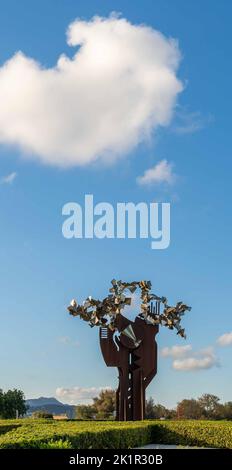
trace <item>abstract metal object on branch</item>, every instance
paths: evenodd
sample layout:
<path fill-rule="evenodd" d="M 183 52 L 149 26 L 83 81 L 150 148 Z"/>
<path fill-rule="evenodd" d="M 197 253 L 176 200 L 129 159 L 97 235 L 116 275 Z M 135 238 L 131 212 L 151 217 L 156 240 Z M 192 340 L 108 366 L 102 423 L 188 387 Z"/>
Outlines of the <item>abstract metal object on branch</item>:
<path fill-rule="evenodd" d="M 182 302 L 177 302 L 176 306 L 169 306 L 166 297 L 160 297 L 155 294 L 150 292 L 151 288 L 151 282 L 143 280 L 142 281 L 124 282 L 113 279 L 111 282 L 112 286 L 109 290 L 110 294 L 101 301 L 89 297 L 80 305 L 73 299 L 68 308 L 70 314 L 74 316 L 80 316 L 84 321 L 88 322 L 91 327 L 95 326 L 106 327 L 113 331 L 118 330 L 117 325 L 117 316 L 122 313 L 125 306 L 131 305 L 131 297 L 124 295 L 127 289 L 132 295 L 139 287 L 141 291 L 141 301 L 139 317 L 144 320 L 147 324 L 154 325 L 160 325 L 177 330 L 177 334 L 186 339 L 185 331 L 181 324 L 181 318 L 187 310 L 191 310 L 191 308 Z"/>
<path fill-rule="evenodd" d="M 117 367 L 119 375 L 119 382 L 116 394 L 116 419 L 121 421 L 128 420 L 142 420 L 145 416 L 145 391 L 157 372 L 157 345 L 155 337 L 159 330 L 159 324 L 171 329 L 175 328 L 180 336 L 185 337 L 185 332 L 180 323 L 181 318 L 190 307 L 179 301 L 174 307 L 169 306 L 165 297 L 159 297 L 151 292 L 151 281 L 136 281 L 128 283 L 113 279 L 111 283 L 110 294 L 101 301 L 89 297 L 79 306 L 76 300 L 72 300 L 68 309 L 71 315 L 78 316 L 89 323 L 91 327 L 99 326 L 99 337 L 101 349 L 106 365 L 112 367 Z M 127 289 L 132 295 L 138 287 L 141 291 L 141 301 L 140 312 L 133 322 L 121 314 L 124 307 L 131 304 L 131 297 L 124 294 Z"/>

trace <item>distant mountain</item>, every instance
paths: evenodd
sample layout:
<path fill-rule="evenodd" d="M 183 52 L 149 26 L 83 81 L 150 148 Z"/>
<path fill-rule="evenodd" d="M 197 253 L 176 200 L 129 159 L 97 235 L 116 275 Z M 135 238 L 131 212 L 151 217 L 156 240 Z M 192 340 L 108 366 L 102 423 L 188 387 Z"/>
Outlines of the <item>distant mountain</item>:
<path fill-rule="evenodd" d="M 36 407 L 40 406 L 49 405 L 64 405 L 55 398 L 53 397 L 46 398 L 48 397 L 41 397 L 34 399 L 30 399 L 26 400 L 28 405 L 31 407 L 37 406 Z"/>
<path fill-rule="evenodd" d="M 56 398 L 52 397 L 40 397 L 36 399 L 30 399 L 26 400 L 26 403 L 28 407 L 28 411 L 27 414 L 30 415 L 34 412 L 37 411 L 46 411 L 48 412 L 56 415 L 65 414 L 70 418 L 74 418 L 75 414 L 75 406 L 70 405 L 59 402 Z"/>

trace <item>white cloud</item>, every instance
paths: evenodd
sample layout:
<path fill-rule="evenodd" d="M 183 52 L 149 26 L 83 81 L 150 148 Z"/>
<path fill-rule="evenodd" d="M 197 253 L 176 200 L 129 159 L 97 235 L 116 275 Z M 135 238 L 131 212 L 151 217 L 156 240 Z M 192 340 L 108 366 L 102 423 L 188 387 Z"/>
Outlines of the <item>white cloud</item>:
<path fill-rule="evenodd" d="M 64 345 L 79 346 L 79 345 L 78 341 L 72 339 L 71 337 L 67 336 L 62 336 L 58 338 L 58 341 L 59 343 Z"/>
<path fill-rule="evenodd" d="M 13 172 L 5 176 L 1 179 L 1 184 L 12 184 L 15 179 L 17 175 L 17 173 L 15 172 Z"/>
<path fill-rule="evenodd" d="M 219 366 L 219 362 L 215 354 L 213 347 L 209 347 L 202 349 L 198 351 L 192 351 L 192 345 L 187 345 L 181 346 L 177 345 L 172 347 L 166 347 L 161 350 L 161 357 L 170 357 L 174 359 L 172 365 L 173 369 L 180 371 L 195 371 L 203 369 L 209 369 L 215 366 Z"/>
<path fill-rule="evenodd" d="M 188 112 L 184 110 L 183 110 L 176 113 L 176 123 L 173 127 L 173 131 L 177 134 L 183 135 L 186 134 L 192 134 L 201 130 L 211 123 L 214 119 L 212 115 L 204 116 L 199 112 Z"/>
<path fill-rule="evenodd" d="M 210 347 L 202 350 L 194 354 L 190 357 L 188 357 L 181 359 L 177 359 L 173 361 L 173 368 L 178 371 L 194 371 L 208 369 L 219 365 L 218 359 L 216 357 L 214 353 L 213 348 Z"/>
<path fill-rule="evenodd" d="M 164 183 L 172 184 L 175 180 L 176 177 L 173 172 L 173 166 L 170 162 L 169 164 L 165 159 L 159 162 L 153 167 L 145 171 L 144 175 L 137 178 L 137 182 L 141 185 L 148 185 Z"/>
<path fill-rule="evenodd" d="M 223 347 L 226 346 L 232 345 L 232 332 L 228 332 L 230 333 L 226 333 L 220 336 L 217 340 L 217 344 Z"/>
<path fill-rule="evenodd" d="M 18 52 L 0 67 L 0 143 L 16 145 L 31 158 L 38 158 L 42 163 L 60 166 L 84 165 L 100 159 L 110 162 L 129 151 L 150 136 L 151 132 L 161 126 L 167 126 L 171 120 L 177 96 L 183 89 L 182 83 L 177 79 L 176 74 L 180 59 L 180 54 L 177 42 L 164 36 L 159 32 L 144 25 L 134 25 L 124 19 L 112 15 L 108 18 L 93 17 L 90 21 L 75 20 L 68 28 L 67 37 L 69 46 L 80 46 L 72 59 L 62 54 L 53 68 L 46 68 L 32 58 L 25 56 L 22 52 Z"/>
<path fill-rule="evenodd" d="M 175 345 L 177 346 L 168 347 L 164 347 L 161 351 L 161 356 L 164 357 L 180 358 L 185 357 L 188 353 L 192 351 L 192 347 L 191 345 L 187 345 L 181 346 Z"/>
<path fill-rule="evenodd" d="M 58 387 L 56 390 L 56 397 L 62 400 L 63 402 L 71 404 L 86 403 L 90 403 L 93 398 L 99 395 L 102 390 L 111 389 L 111 387 L 97 387 L 99 388 L 93 387 L 88 388 L 78 387 L 68 388 Z"/>
<path fill-rule="evenodd" d="M 192 357 L 186 358 L 182 360 L 175 360 L 173 363 L 173 367 L 175 370 L 188 371 L 204 369 L 208 369 L 211 368 L 216 365 L 215 360 L 212 356 L 208 356 L 200 358 Z"/>

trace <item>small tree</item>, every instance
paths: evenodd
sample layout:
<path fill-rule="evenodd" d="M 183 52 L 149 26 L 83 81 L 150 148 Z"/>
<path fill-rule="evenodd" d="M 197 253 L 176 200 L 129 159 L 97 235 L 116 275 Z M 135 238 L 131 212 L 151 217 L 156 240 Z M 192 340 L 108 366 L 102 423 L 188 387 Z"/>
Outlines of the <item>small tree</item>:
<path fill-rule="evenodd" d="M 167 417 L 169 410 L 164 406 L 160 404 L 156 404 L 158 405 L 155 405 L 154 410 L 155 418 L 158 419 L 163 418 L 167 418 Z"/>
<path fill-rule="evenodd" d="M 155 417 L 154 407 L 155 407 L 154 401 L 152 397 L 150 397 L 147 401 L 146 399 L 145 413 L 145 417 L 148 419 L 155 419 L 156 415 Z"/>
<path fill-rule="evenodd" d="M 148 415 L 146 415 L 148 419 L 155 419 L 166 418 L 168 410 L 163 405 L 159 404 L 157 404 L 155 405 L 153 400 L 151 399 L 150 399 L 147 405 L 148 405 Z M 152 403 L 153 401 L 153 405 L 151 408 Z M 150 407 L 150 411 L 149 413 L 149 409 Z"/>
<path fill-rule="evenodd" d="M 200 404 L 197 400 L 193 399 L 185 399 L 178 403 L 177 408 L 177 417 L 181 419 L 197 419 L 201 418 L 203 412 Z"/>
<path fill-rule="evenodd" d="M 220 399 L 216 396 L 212 394 L 203 394 L 198 400 L 198 402 L 203 410 L 203 414 L 206 418 L 211 419 L 216 419 L 218 415 L 219 414 L 220 414 L 219 410 L 220 404 L 219 405 Z"/>
<path fill-rule="evenodd" d="M 223 406 L 223 418 L 225 419 L 232 420 L 232 401 L 228 401 L 230 402 L 226 402 Z"/>
<path fill-rule="evenodd" d="M 4 395 L 2 389 L 0 389 L 0 417 L 2 417 L 3 413 L 3 405 Z"/>
<path fill-rule="evenodd" d="M 177 413 L 176 409 L 167 409 L 166 412 L 166 419 L 176 419 L 177 415 Z"/>
<path fill-rule="evenodd" d="M 155 404 L 153 398 L 148 398 L 150 399 L 146 401 L 145 415 L 147 419 L 159 419 L 163 418 L 168 419 L 172 419 L 176 417 L 176 411 L 171 409 L 168 409 L 164 406 L 160 404 Z"/>
<path fill-rule="evenodd" d="M 94 401 L 93 407 L 95 408 L 96 412 L 96 418 L 101 419 L 113 419 L 114 417 L 114 413 L 116 409 L 116 394 L 114 390 L 102 390 L 99 395 L 98 397 L 93 398 L 93 403 Z"/>
<path fill-rule="evenodd" d="M 96 414 L 96 410 L 94 406 L 92 405 L 77 405 L 75 409 L 75 417 L 76 419 L 89 420 L 94 419 Z"/>
<path fill-rule="evenodd" d="M 2 398 L 0 398 L 0 402 L 2 402 L 2 405 L 0 405 L 2 408 L 1 414 L 2 418 L 7 419 L 11 419 L 16 417 L 16 413 L 18 416 L 22 416 L 26 413 L 27 409 L 24 393 L 20 390 L 15 389 L 13 390 L 9 390 L 5 393 L 2 394 Z"/>

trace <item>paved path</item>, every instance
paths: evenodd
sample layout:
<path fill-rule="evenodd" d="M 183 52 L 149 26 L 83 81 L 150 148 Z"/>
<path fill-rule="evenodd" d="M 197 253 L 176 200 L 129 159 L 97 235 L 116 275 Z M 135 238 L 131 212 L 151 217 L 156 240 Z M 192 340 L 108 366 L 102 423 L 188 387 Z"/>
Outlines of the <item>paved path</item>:
<path fill-rule="evenodd" d="M 176 449 L 179 447 L 176 445 L 172 445 L 156 444 L 148 444 L 150 445 L 146 445 L 142 447 L 136 448 L 139 449 Z"/>
<path fill-rule="evenodd" d="M 182 446 L 178 445 L 174 445 L 156 444 L 150 444 L 142 447 L 136 448 L 139 449 L 200 449 L 200 447 Z M 204 447 L 203 449 L 205 449 Z"/>

